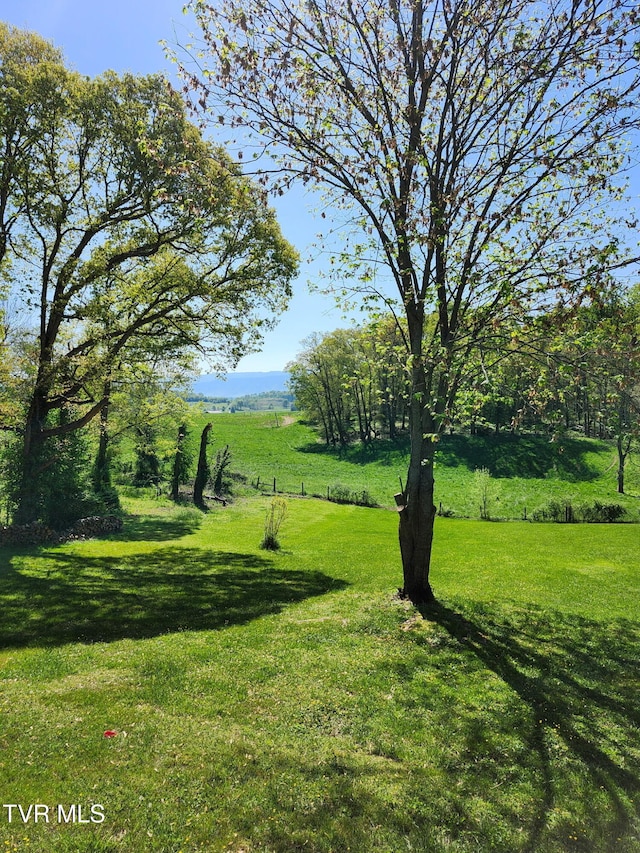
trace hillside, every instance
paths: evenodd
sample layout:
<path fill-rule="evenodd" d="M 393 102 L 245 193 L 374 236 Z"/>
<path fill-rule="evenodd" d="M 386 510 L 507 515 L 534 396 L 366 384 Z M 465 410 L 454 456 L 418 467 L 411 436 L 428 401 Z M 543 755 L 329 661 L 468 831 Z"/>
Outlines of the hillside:
<path fill-rule="evenodd" d="M 485 467 L 490 473 L 490 518 L 523 519 L 553 500 L 581 503 L 621 503 L 627 511 L 626 520 L 640 520 L 640 466 L 636 457 L 628 463 L 627 494 L 620 497 L 616 492 L 615 447 L 609 442 L 569 436 L 552 443 L 547 436 L 507 434 L 495 436 L 446 435 L 441 438 L 436 463 L 436 504 L 444 513 L 478 518 L 481 497 L 475 471 Z M 259 483 L 261 490 L 272 490 L 274 477 L 278 491 L 300 494 L 304 486 L 305 493 L 326 496 L 327 490 L 339 484 L 357 492 L 367 491 L 373 502 L 385 506 L 393 506 L 393 496 L 404 482 L 408 460 L 407 441 L 383 441 L 370 448 L 355 445 L 345 450 L 327 447 L 318 440 L 316 432 L 296 416 L 263 412 L 202 415 L 202 423 L 209 421 L 213 424 L 211 444 L 212 450 L 229 443 L 233 456 L 232 469 L 244 477 L 247 489 Z"/>

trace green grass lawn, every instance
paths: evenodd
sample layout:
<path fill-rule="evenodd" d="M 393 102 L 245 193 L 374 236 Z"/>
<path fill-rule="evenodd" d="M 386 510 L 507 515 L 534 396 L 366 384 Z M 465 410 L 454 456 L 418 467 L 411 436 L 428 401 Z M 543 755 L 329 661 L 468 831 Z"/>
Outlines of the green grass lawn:
<path fill-rule="evenodd" d="M 291 498 L 277 554 L 258 549 L 268 498 L 253 498 L 203 515 L 152 502 L 127 502 L 136 513 L 116 537 L 30 551 L 0 551 L 0 714 L 0 793 L 3 803 L 50 805 L 52 820 L 33 824 L 0 813 L 0 850 L 168 853 L 204 851 L 378 853 L 461 851 L 520 853 L 636 853 L 640 850 L 639 535 L 636 525 L 557 525 L 438 519 L 432 581 L 440 603 L 422 614 L 391 595 L 400 582 L 395 513 Z M 105 822 L 61 825 L 54 818 L 54 805 L 103 806 Z"/>
<path fill-rule="evenodd" d="M 616 491 L 616 453 L 612 443 L 568 436 L 554 442 L 545 436 L 502 434 L 498 436 L 443 435 L 439 441 L 436 465 L 436 504 L 460 516 L 478 517 L 480 500 L 473 487 L 474 469 L 487 467 L 493 476 L 490 515 L 495 518 L 522 519 L 554 499 L 583 503 L 621 503 L 627 510 L 626 520 L 640 521 L 640 462 L 632 455 L 627 465 L 627 495 L 619 496 Z M 356 491 L 367 490 L 376 502 L 385 506 L 393 505 L 393 496 L 405 481 L 408 462 L 407 441 L 382 441 L 371 448 L 355 445 L 345 450 L 327 447 L 318 441 L 316 431 L 293 416 L 284 413 L 261 412 L 203 415 L 200 423 L 213 423 L 211 446 L 213 451 L 228 443 L 233 455 L 232 469 L 245 477 L 248 484 L 255 484 L 259 477 L 264 490 L 272 490 L 274 477 L 278 491 L 300 493 L 303 485 L 306 493 L 326 496 L 328 487 L 341 483 Z M 195 432 L 190 438 L 195 447 L 197 436 Z"/>

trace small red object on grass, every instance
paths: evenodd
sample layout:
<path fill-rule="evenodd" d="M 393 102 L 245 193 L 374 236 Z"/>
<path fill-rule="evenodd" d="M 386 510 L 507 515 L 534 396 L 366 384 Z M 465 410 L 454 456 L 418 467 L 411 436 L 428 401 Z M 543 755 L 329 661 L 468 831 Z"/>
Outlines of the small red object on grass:
<path fill-rule="evenodd" d="M 113 730 L 106 730 L 104 733 L 104 737 L 108 738 L 112 738 L 117 736 L 117 731 Z"/>

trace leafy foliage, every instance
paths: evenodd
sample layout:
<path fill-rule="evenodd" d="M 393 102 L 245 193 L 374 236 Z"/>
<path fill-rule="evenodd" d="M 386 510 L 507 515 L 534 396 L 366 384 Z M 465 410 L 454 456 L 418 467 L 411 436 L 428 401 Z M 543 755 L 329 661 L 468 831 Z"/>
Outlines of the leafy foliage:
<path fill-rule="evenodd" d="M 337 503 L 371 507 L 376 506 L 376 502 L 367 489 L 357 490 L 350 487 L 342 483 L 335 483 L 328 488 L 327 496 L 329 500 Z"/>
<path fill-rule="evenodd" d="M 92 80 L 67 69 L 59 53 L 46 41 L 2 24 L 0 31 L 0 146 L 5 154 L 0 172 L 0 263 L 15 295 L 35 317 L 32 371 L 14 417 L 23 436 L 22 471 L 16 514 L 18 522 L 35 520 L 41 499 L 40 458 L 48 438 L 83 428 L 111 402 L 105 389 L 115 381 L 122 365 L 183 358 L 185 354 L 209 356 L 218 367 L 233 363 L 248 349 L 253 348 L 287 301 L 297 265 L 296 253 L 280 234 L 275 218 L 259 189 L 243 176 L 223 150 L 206 141 L 188 120 L 181 97 L 162 76 L 136 77 L 108 72 Z M 57 427 L 48 425 L 51 414 L 73 406 L 75 419 Z"/>
<path fill-rule="evenodd" d="M 92 484 L 89 446 L 85 435 L 78 431 L 69 431 L 47 438 L 40 448 L 40 453 L 31 460 L 38 474 L 39 487 L 32 495 L 38 521 L 55 530 L 64 530 L 83 517 L 113 511 L 113 506 L 108 494 L 95 491 Z M 6 447 L 4 471 L 8 488 L 9 507 L 14 507 L 18 500 L 22 471 L 19 442 L 14 440 Z M 74 412 L 60 409 L 50 417 L 51 428 L 62 427 L 74 416 Z"/>
<path fill-rule="evenodd" d="M 569 501 L 552 500 L 547 505 L 535 510 L 532 515 L 533 521 L 550 521 L 558 523 L 574 523 L 578 522 L 599 523 L 611 523 L 621 521 L 626 513 L 626 509 L 619 504 L 606 504 L 597 500 L 591 505 L 584 503 L 576 505 Z"/>

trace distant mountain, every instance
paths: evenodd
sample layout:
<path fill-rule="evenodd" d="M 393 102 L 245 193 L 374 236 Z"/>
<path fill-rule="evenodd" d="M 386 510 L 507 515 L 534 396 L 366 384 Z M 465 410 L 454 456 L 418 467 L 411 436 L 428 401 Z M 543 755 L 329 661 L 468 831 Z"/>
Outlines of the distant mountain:
<path fill-rule="evenodd" d="M 233 398 L 262 393 L 266 391 L 286 391 L 287 383 L 291 374 L 285 371 L 270 371 L 268 372 L 238 372 L 228 374 L 225 380 L 211 374 L 201 376 L 193 383 L 193 391 L 207 396 Z"/>

